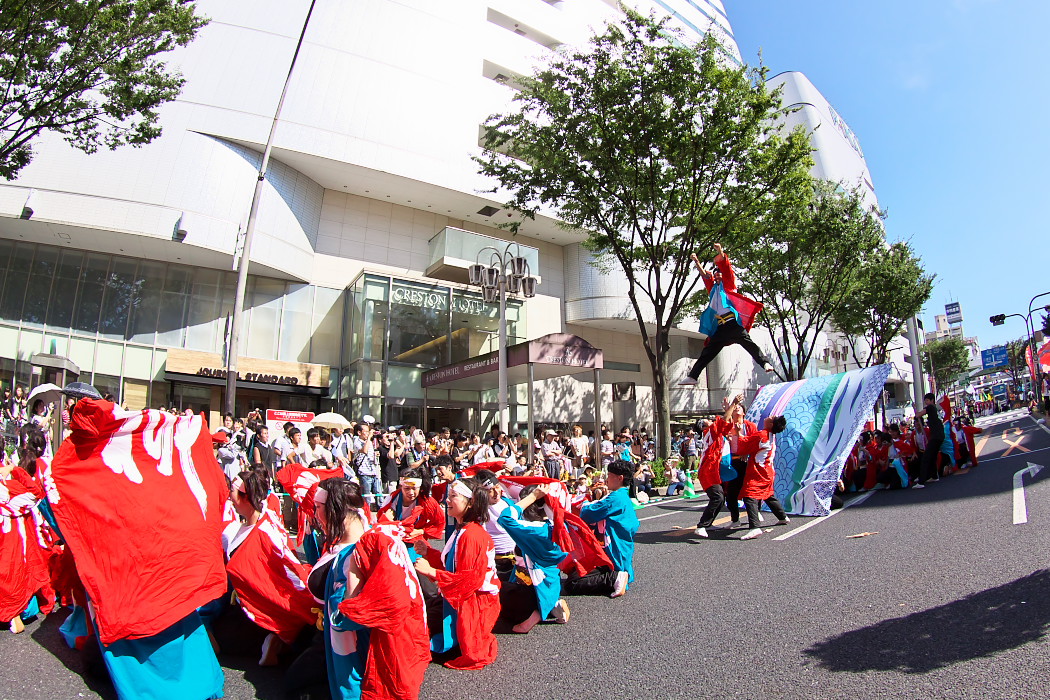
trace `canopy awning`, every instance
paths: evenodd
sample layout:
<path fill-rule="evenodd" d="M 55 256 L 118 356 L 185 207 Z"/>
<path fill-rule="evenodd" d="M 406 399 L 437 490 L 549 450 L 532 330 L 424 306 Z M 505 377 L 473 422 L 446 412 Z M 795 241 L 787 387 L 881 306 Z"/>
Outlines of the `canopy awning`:
<path fill-rule="evenodd" d="M 549 334 L 539 338 L 507 347 L 508 385 L 524 384 L 528 381 L 529 365 L 532 364 L 533 380 L 543 380 L 603 368 L 603 352 L 578 336 L 567 334 Z M 492 352 L 463 361 L 430 370 L 422 374 L 421 384 L 424 389 L 438 387 L 477 391 L 495 389 L 498 385 L 498 352 Z"/>

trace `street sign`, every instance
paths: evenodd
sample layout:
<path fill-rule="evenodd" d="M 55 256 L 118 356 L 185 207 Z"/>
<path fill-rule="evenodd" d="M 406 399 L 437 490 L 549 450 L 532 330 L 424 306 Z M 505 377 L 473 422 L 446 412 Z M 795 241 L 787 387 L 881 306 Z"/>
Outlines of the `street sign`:
<path fill-rule="evenodd" d="M 303 438 L 305 442 L 306 431 L 310 429 L 315 416 L 314 412 L 293 411 L 266 409 L 266 423 L 269 430 L 271 440 L 276 439 L 276 437 L 283 434 L 283 425 L 287 422 L 293 423 L 303 434 Z"/>
<path fill-rule="evenodd" d="M 945 310 L 947 318 L 947 322 L 951 324 L 963 323 L 963 315 L 962 315 L 960 303 L 956 302 L 952 302 L 945 305 Z"/>
<path fill-rule="evenodd" d="M 1008 356 L 1006 346 L 997 346 L 986 350 L 982 350 L 981 355 L 983 369 L 989 369 L 1008 366 Z"/>
<path fill-rule="evenodd" d="M 1007 388 L 1005 384 L 997 384 L 992 387 L 992 392 L 994 396 L 1000 399 L 1005 399 L 1007 395 Z"/>

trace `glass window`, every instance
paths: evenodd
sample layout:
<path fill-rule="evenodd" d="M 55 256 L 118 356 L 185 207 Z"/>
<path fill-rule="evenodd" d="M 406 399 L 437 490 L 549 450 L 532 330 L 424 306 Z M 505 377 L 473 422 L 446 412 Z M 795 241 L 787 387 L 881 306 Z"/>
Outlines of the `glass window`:
<path fill-rule="evenodd" d="M 245 319 L 246 333 L 242 330 L 242 338 L 246 336 L 246 344 L 242 346 L 242 355 L 267 359 L 276 357 L 276 350 L 278 335 L 278 323 L 281 311 L 283 298 L 286 290 L 286 282 L 257 277 L 253 279 L 248 294 L 251 308 L 250 319 Z"/>
<path fill-rule="evenodd" d="M 508 299 L 506 305 L 507 330 L 508 338 L 508 345 L 523 342 L 527 339 L 526 318 L 527 315 L 525 311 L 523 302 L 515 299 Z"/>
<path fill-rule="evenodd" d="M 24 324 L 35 327 L 42 327 L 44 323 L 53 280 L 57 266 L 59 250 L 53 247 L 41 246 L 37 248 L 33 262 L 28 271 L 28 277 L 22 316 L 22 320 Z"/>
<path fill-rule="evenodd" d="M 87 254 L 81 273 L 74 313 L 73 330 L 94 335 L 98 331 L 99 317 L 102 305 L 103 290 L 108 270 L 110 257 L 96 254 Z"/>
<path fill-rule="evenodd" d="M 279 340 L 278 360 L 293 362 L 308 362 L 310 351 L 314 289 L 313 285 L 303 284 L 289 284 L 287 293 L 284 297 L 278 336 Z"/>
<path fill-rule="evenodd" d="M 480 295 L 472 292 L 453 291 L 452 304 L 451 362 L 459 362 L 498 349 L 499 313 L 498 304 L 486 304 Z"/>
<path fill-rule="evenodd" d="M 121 388 L 119 376 L 101 374 L 95 372 L 91 382 L 104 398 L 107 394 L 111 394 L 116 398 L 118 403 L 121 401 Z"/>
<path fill-rule="evenodd" d="M 219 271 L 198 269 L 195 273 L 189 300 L 188 323 L 186 342 L 187 348 L 209 352 L 221 352 L 225 341 L 225 331 L 226 325 L 225 316 L 220 315 L 221 292 Z"/>
<path fill-rule="evenodd" d="M 382 359 L 385 345 L 386 321 L 388 306 L 387 299 L 388 279 L 366 276 L 360 280 L 354 291 L 354 304 L 352 326 L 351 360 L 361 358 Z"/>
<path fill-rule="evenodd" d="M 344 294 L 340 290 L 322 287 L 316 287 L 315 293 L 312 322 L 312 333 L 309 362 L 329 365 L 335 369 L 343 364 L 340 358 L 341 348 L 341 334 L 343 318 Z"/>
<path fill-rule="evenodd" d="M 34 248 L 31 244 L 19 243 L 15 247 L 11 255 L 3 291 L 3 297 L 0 301 L 0 317 L 19 323 L 22 319 L 22 311 L 28 277 L 32 262 Z"/>
<path fill-rule="evenodd" d="M 350 396 L 381 396 L 383 392 L 383 362 L 357 362 L 350 373 L 351 383 Z"/>
<path fill-rule="evenodd" d="M 47 311 L 46 325 L 52 329 L 68 330 L 72 325 L 74 305 L 76 298 L 77 287 L 84 258 L 84 254 L 79 251 L 63 250 L 52 286 Z"/>
<path fill-rule="evenodd" d="M 173 265 L 168 269 L 160 304 L 157 323 L 157 344 L 175 347 L 182 347 L 184 343 L 186 311 L 192 277 L 189 268 Z"/>
<path fill-rule="evenodd" d="M 0 309 L 2 309 L 2 301 L 7 271 L 12 255 L 14 248 L 14 243 L 6 240 L 0 240 Z"/>
<path fill-rule="evenodd" d="M 385 397 L 390 398 L 410 398 L 423 399 L 423 394 L 420 379 L 423 370 L 421 368 L 390 365 L 388 368 Z"/>
<path fill-rule="evenodd" d="M 389 344 L 388 360 L 430 366 L 439 366 L 449 363 L 449 289 L 444 287 L 394 280 L 391 289 Z"/>
<path fill-rule="evenodd" d="M 99 326 L 99 333 L 104 337 L 112 339 L 125 339 L 127 335 L 128 321 L 131 309 L 136 305 L 141 294 L 143 279 L 136 277 L 137 261 L 118 257 L 113 259 L 105 287 Z"/>
<path fill-rule="evenodd" d="M 155 334 L 158 327 L 158 314 L 163 297 L 164 282 L 166 275 L 166 268 L 165 264 L 142 262 L 139 267 L 138 277 L 141 282 L 140 290 L 131 310 L 129 325 L 129 336 L 132 341 L 152 345 L 155 341 Z"/>
<path fill-rule="evenodd" d="M 123 374 L 126 378 L 144 380 L 148 380 L 152 379 L 152 348 L 139 347 L 127 345 L 124 353 Z"/>

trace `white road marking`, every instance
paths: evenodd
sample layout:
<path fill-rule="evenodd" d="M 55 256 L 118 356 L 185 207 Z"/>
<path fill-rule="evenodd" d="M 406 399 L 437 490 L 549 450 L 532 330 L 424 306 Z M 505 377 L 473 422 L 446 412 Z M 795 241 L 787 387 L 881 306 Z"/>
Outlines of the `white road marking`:
<path fill-rule="evenodd" d="M 1050 427 L 1047 427 L 1045 419 L 1041 419 L 1044 421 L 1041 423 L 1029 415 L 1028 417 L 1035 422 L 1037 426 L 1048 433 L 1050 433 Z"/>
<path fill-rule="evenodd" d="M 773 538 L 773 541 L 784 541 L 802 532 L 823 522 L 849 507 L 861 504 L 873 495 L 876 491 L 872 490 L 865 493 L 845 503 L 841 509 L 831 511 L 829 515 L 816 518 L 807 523 L 784 534 Z"/>
<path fill-rule="evenodd" d="M 1018 454 L 1007 455 L 991 458 L 980 458 L 978 463 L 983 465 L 984 463 L 1004 459 L 1012 459 L 1018 457 L 1022 453 L 1016 453 Z M 1043 448 L 1038 448 L 1029 450 L 1028 454 L 1041 451 L 1050 450 L 1050 447 L 1045 447 Z"/>
<path fill-rule="evenodd" d="M 706 507 L 708 501 L 698 503 L 696 508 L 692 508 L 676 509 L 665 513 L 639 518 L 639 522 L 668 516 L 685 512 L 698 510 L 702 507 Z"/>
<path fill-rule="evenodd" d="M 1028 467 L 1017 472 L 1013 476 L 1013 525 L 1028 523 L 1028 518 L 1023 481 L 1024 476 L 1034 477 L 1044 467 L 1029 462 Z"/>

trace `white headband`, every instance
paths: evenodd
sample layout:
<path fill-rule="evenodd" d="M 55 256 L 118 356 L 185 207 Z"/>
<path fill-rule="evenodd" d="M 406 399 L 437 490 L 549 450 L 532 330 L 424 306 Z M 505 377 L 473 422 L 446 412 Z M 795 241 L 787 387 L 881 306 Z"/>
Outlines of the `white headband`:
<path fill-rule="evenodd" d="M 400 481 L 402 485 L 407 485 L 414 486 L 417 488 L 421 487 L 423 479 L 419 478 L 413 478 L 403 477 Z"/>
<path fill-rule="evenodd" d="M 234 477 L 231 481 L 231 486 L 238 492 L 246 494 L 246 488 L 244 483 L 239 475 Z"/>
<path fill-rule="evenodd" d="M 322 505 L 326 503 L 328 493 L 324 488 L 318 487 L 315 492 L 314 498 L 313 499 L 315 504 Z"/>
<path fill-rule="evenodd" d="M 473 496 L 473 491 L 461 481 L 457 480 L 452 482 L 451 489 L 460 495 L 470 500 Z"/>

